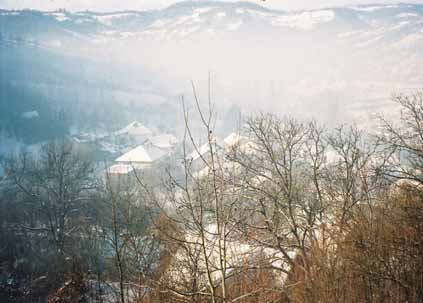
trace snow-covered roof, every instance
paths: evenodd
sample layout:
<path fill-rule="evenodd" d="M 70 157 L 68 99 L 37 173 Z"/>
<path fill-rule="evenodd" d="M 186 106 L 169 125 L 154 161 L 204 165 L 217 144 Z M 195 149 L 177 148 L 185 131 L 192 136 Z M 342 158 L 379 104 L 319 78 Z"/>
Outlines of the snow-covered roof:
<path fill-rule="evenodd" d="M 126 162 L 145 163 L 151 163 L 152 159 L 148 153 L 143 146 L 140 145 L 116 159 L 116 162 Z"/>
<path fill-rule="evenodd" d="M 219 164 L 219 169 L 215 172 L 218 174 L 224 174 L 229 175 L 235 171 L 235 170 L 240 168 L 239 164 L 234 162 L 224 161 L 220 166 Z M 210 166 L 206 165 L 205 167 L 197 172 L 194 173 L 194 177 L 201 178 L 205 177 L 212 174 L 212 170 Z"/>
<path fill-rule="evenodd" d="M 287 277 L 286 273 L 292 269 L 291 265 L 283 254 L 279 250 L 270 248 L 265 248 L 251 244 L 241 239 L 235 239 L 226 241 L 226 256 L 228 267 L 228 273 L 232 271 L 237 266 L 241 266 L 248 259 L 253 265 L 257 256 L 262 256 L 272 265 L 275 278 L 279 280 L 279 283 L 283 284 Z M 219 268 L 219 264 L 220 256 L 217 243 L 218 232 L 216 224 L 209 224 L 204 227 L 206 232 L 205 239 L 201 239 L 196 233 L 188 233 L 186 236 L 190 246 L 194 247 L 205 240 L 207 244 L 207 260 L 212 267 Z M 178 249 L 173 256 L 168 272 L 169 277 L 173 279 L 180 279 L 181 277 L 187 277 L 189 274 L 188 268 L 180 263 L 185 264 L 184 261 L 186 257 L 186 250 Z M 286 252 L 291 260 L 295 259 L 297 253 L 294 249 Z M 211 276 L 214 281 L 218 281 L 221 277 L 214 271 Z M 204 268 L 205 264 L 204 258 L 200 258 L 198 264 L 200 268 Z M 199 279 L 206 278 L 203 274 Z"/>
<path fill-rule="evenodd" d="M 207 142 L 196 149 L 192 152 L 191 153 L 188 157 L 188 159 L 190 159 L 194 161 L 198 159 L 202 156 L 204 156 L 208 153 L 210 152 L 210 144 Z"/>
<path fill-rule="evenodd" d="M 108 172 L 111 174 L 118 174 L 122 175 L 131 173 L 134 169 L 133 165 L 120 163 L 118 164 L 116 164 L 108 168 Z"/>
<path fill-rule="evenodd" d="M 248 140 L 248 138 L 239 134 L 240 133 L 232 132 L 231 134 L 226 137 L 223 141 L 225 146 L 228 147 L 232 147 L 238 144 L 247 140 Z"/>
<path fill-rule="evenodd" d="M 252 154 L 256 152 L 260 149 L 259 145 L 251 141 L 247 141 L 246 143 L 242 144 L 239 146 L 239 150 L 243 152 L 248 154 Z"/>
<path fill-rule="evenodd" d="M 152 161 L 155 161 L 167 155 L 169 155 L 169 149 L 165 149 L 157 147 L 153 145 L 149 146 L 145 146 L 145 148 L 150 157 Z"/>
<path fill-rule="evenodd" d="M 137 121 L 134 121 L 122 129 L 115 132 L 115 135 L 123 135 L 142 136 L 150 136 L 152 135 L 152 131 L 141 123 Z"/>
<path fill-rule="evenodd" d="M 150 143 L 154 146 L 161 148 L 171 148 L 175 146 L 178 142 L 178 140 L 174 135 L 170 134 L 162 134 L 149 138 L 146 143 Z"/>

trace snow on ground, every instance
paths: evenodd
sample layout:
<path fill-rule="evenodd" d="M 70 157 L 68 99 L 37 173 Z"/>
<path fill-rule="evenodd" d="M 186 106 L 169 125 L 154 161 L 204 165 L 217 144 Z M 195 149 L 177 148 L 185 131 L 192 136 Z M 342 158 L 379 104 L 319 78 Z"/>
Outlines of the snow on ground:
<path fill-rule="evenodd" d="M 172 148 L 178 143 L 178 140 L 174 135 L 170 134 L 163 134 L 155 136 L 147 140 L 147 144 L 150 143 L 154 146 L 165 149 Z"/>
<path fill-rule="evenodd" d="M 115 135 L 122 135 L 141 136 L 150 136 L 152 135 L 152 131 L 138 121 L 134 121 L 122 129 L 115 132 Z"/>
<path fill-rule="evenodd" d="M 392 8 L 396 8 L 399 6 L 397 5 L 383 5 L 379 6 L 355 6 L 350 8 L 357 11 L 366 12 L 373 12 L 384 9 Z"/>
<path fill-rule="evenodd" d="M 306 30 L 310 30 L 314 28 L 317 24 L 327 23 L 331 21 L 335 18 L 335 12 L 331 10 L 319 10 L 321 11 L 301 12 L 303 13 L 285 15 L 283 16 L 275 17 L 271 22 L 272 25 L 277 26 L 289 27 L 295 29 Z"/>
<path fill-rule="evenodd" d="M 419 17 L 419 15 L 415 13 L 401 13 L 396 16 L 398 18 L 414 18 Z"/>
<path fill-rule="evenodd" d="M 19 12 L 15 12 L 11 11 L 12 12 L 2 12 L 1 11 L 0 16 L 19 16 L 20 14 Z"/>
<path fill-rule="evenodd" d="M 123 175 L 128 174 L 134 171 L 134 167 L 133 166 L 128 164 L 119 163 L 109 167 L 108 172 L 111 174 Z"/>
<path fill-rule="evenodd" d="M 107 25 L 109 26 L 113 24 L 113 21 L 117 19 L 129 17 L 135 15 L 132 13 L 116 13 L 112 14 L 102 15 L 95 16 L 95 19 L 99 22 L 105 25 Z"/>
<path fill-rule="evenodd" d="M 39 115 L 38 111 L 34 110 L 33 111 L 29 111 L 22 113 L 21 117 L 27 119 L 31 119 L 40 117 L 39 116 Z"/>
<path fill-rule="evenodd" d="M 226 13 L 224 12 L 218 12 L 216 15 L 217 18 L 222 18 L 226 17 Z"/>
<path fill-rule="evenodd" d="M 406 49 L 414 47 L 420 43 L 423 45 L 423 33 L 413 33 L 404 37 L 400 40 L 392 45 L 394 46 L 392 47 L 399 49 Z"/>
<path fill-rule="evenodd" d="M 227 25 L 226 29 L 229 31 L 235 31 L 239 29 L 243 23 L 242 21 L 237 21 L 237 22 Z"/>
<path fill-rule="evenodd" d="M 52 13 L 48 13 L 48 15 L 54 17 L 57 21 L 62 22 L 70 20 L 70 18 L 65 15 L 67 14 L 60 12 L 54 12 Z"/>
<path fill-rule="evenodd" d="M 210 145 L 209 143 L 205 143 L 193 151 L 192 151 L 190 155 L 188 155 L 187 159 L 194 161 L 198 159 L 207 155 L 210 151 Z M 214 144 L 216 143 L 216 139 L 212 139 L 212 144 Z"/>

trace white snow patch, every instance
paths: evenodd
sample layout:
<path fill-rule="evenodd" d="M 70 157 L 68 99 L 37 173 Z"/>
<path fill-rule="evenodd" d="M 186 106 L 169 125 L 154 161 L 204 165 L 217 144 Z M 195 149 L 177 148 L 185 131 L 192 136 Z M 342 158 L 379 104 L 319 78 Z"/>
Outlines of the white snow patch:
<path fill-rule="evenodd" d="M 109 14 L 107 15 L 95 16 L 95 18 L 97 21 L 106 25 L 112 25 L 112 22 L 116 19 L 124 18 L 127 17 L 135 15 L 132 13 L 119 13 L 117 14 Z"/>
<path fill-rule="evenodd" d="M 37 118 L 39 117 L 39 113 L 35 110 L 31 111 L 29 111 L 22 113 L 21 117 L 26 119 L 30 119 Z"/>
<path fill-rule="evenodd" d="M 414 18 L 419 17 L 419 15 L 415 13 L 403 13 L 399 14 L 395 17 L 400 18 Z"/>
<path fill-rule="evenodd" d="M 46 44 L 50 47 L 55 48 L 61 48 L 62 46 L 62 42 L 59 40 L 53 40 L 49 42 Z"/>
<path fill-rule="evenodd" d="M 71 19 L 64 14 L 65 13 L 57 12 L 53 12 L 55 13 L 50 13 L 49 15 L 54 17 L 57 21 L 62 22 L 69 20 Z"/>
<path fill-rule="evenodd" d="M 356 44 L 355 46 L 360 48 L 365 47 L 378 41 L 382 39 L 383 38 L 382 34 L 381 36 L 377 36 L 370 39 L 366 41 L 362 42 Z"/>
<path fill-rule="evenodd" d="M 152 135 L 152 131 L 139 122 L 138 121 L 134 121 L 124 128 L 115 132 L 114 134 L 119 136 L 120 135 L 140 136 L 150 136 Z"/>
<path fill-rule="evenodd" d="M 402 21 L 400 22 L 396 25 L 391 27 L 390 30 L 395 30 L 403 28 L 403 27 L 408 25 L 412 22 L 408 21 Z"/>
<path fill-rule="evenodd" d="M 103 141 L 100 142 L 100 148 L 101 150 L 109 153 L 114 154 L 118 152 L 119 152 L 119 146 L 116 145 L 116 144 L 109 142 L 103 140 Z"/>
<path fill-rule="evenodd" d="M 263 18 L 273 18 L 279 16 L 271 13 L 270 13 L 258 11 L 252 10 L 246 10 L 252 15 L 253 15 Z"/>
<path fill-rule="evenodd" d="M 210 145 L 209 143 L 205 143 L 193 151 L 187 157 L 187 159 L 194 161 L 202 157 L 206 157 L 208 152 L 209 154 L 210 152 Z M 216 138 L 215 138 L 213 139 L 212 140 L 212 145 L 216 143 Z"/>
<path fill-rule="evenodd" d="M 134 167 L 132 165 L 119 163 L 120 164 L 116 164 L 110 167 L 109 167 L 108 171 L 110 174 L 125 175 L 130 173 L 134 171 Z"/>
<path fill-rule="evenodd" d="M 180 25 L 185 23 L 191 20 L 192 19 L 192 15 L 188 15 L 190 16 L 182 16 L 177 19 L 174 23 L 174 25 Z"/>
<path fill-rule="evenodd" d="M 80 18 L 74 21 L 75 24 L 92 23 L 95 20 L 87 18 L 86 18 Z"/>
<path fill-rule="evenodd" d="M 200 26 L 196 26 L 192 27 L 186 28 L 178 32 L 177 32 L 180 37 L 185 37 L 199 30 L 200 28 Z"/>
<path fill-rule="evenodd" d="M 358 30 L 356 31 L 351 31 L 338 34 L 337 36 L 342 39 L 343 38 L 348 38 L 354 36 L 360 35 L 361 34 L 365 32 L 362 30 Z"/>
<path fill-rule="evenodd" d="M 165 149 L 169 149 L 174 147 L 178 142 L 178 140 L 174 135 L 170 134 L 162 134 L 149 138 L 144 145 L 146 146 L 151 145 L 160 148 Z"/>
<path fill-rule="evenodd" d="M 241 134 L 237 132 L 233 132 L 224 138 L 223 142 L 225 146 L 225 147 L 230 148 L 234 147 L 240 144 L 241 143 L 245 142 L 249 139 L 246 137 L 241 135 Z"/>
<path fill-rule="evenodd" d="M 322 10 L 318 11 L 304 12 L 298 14 L 294 14 L 282 16 L 273 19 L 271 23 L 275 26 L 283 26 L 292 28 L 296 29 L 307 30 L 311 29 L 316 25 L 324 23 L 327 23 L 331 21 L 335 18 L 335 12 L 331 10 Z"/>
<path fill-rule="evenodd" d="M 18 12 L 2 12 L 0 15 L 3 16 L 18 16 L 21 14 Z"/>
<path fill-rule="evenodd" d="M 414 33 L 408 35 L 393 45 L 394 48 L 401 49 L 406 49 L 414 47 L 419 43 L 423 43 L 423 33 Z"/>
<path fill-rule="evenodd" d="M 373 12 L 384 9 L 394 8 L 398 8 L 398 5 L 384 5 L 380 6 L 355 6 L 350 8 L 357 11 L 366 12 Z"/>
<path fill-rule="evenodd" d="M 228 30 L 226 31 L 234 31 L 238 30 L 243 23 L 242 21 L 237 21 L 239 22 L 233 23 L 228 25 L 226 29 Z"/>
<path fill-rule="evenodd" d="M 150 28 L 161 28 L 168 24 L 169 22 L 168 20 L 164 21 L 166 20 L 159 19 L 155 21 L 150 25 Z"/>
<path fill-rule="evenodd" d="M 130 38 L 136 36 L 136 33 L 132 32 L 121 32 L 120 35 L 121 37 L 126 38 Z"/>
<path fill-rule="evenodd" d="M 102 31 L 101 34 L 108 36 L 113 36 L 117 34 L 118 34 L 118 32 L 114 30 L 110 30 L 108 31 Z"/>
<path fill-rule="evenodd" d="M 212 8 L 208 7 L 210 8 L 198 8 L 194 10 L 194 14 L 198 15 L 206 13 L 212 10 Z"/>

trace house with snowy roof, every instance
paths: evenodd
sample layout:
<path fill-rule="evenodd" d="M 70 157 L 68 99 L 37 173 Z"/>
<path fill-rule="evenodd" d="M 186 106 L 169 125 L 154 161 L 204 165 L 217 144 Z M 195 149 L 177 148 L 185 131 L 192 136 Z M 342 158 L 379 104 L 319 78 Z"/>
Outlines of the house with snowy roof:
<path fill-rule="evenodd" d="M 223 143 L 223 144 L 226 149 L 229 149 L 235 147 L 239 145 L 244 144 L 248 141 L 248 138 L 247 137 L 242 135 L 238 132 L 233 132 L 224 138 Z"/>
<path fill-rule="evenodd" d="M 153 136 L 149 138 L 145 141 L 143 145 L 148 148 L 152 146 L 163 149 L 172 149 L 177 145 L 179 141 L 178 140 L 174 135 L 170 134 L 162 134 L 154 136 Z"/>
<path fill-rule="evenodd" d="M 247 137 L 235 132 L 233 132 L 226 137 L 222 140 L 216 139 L 218 138 L 213 138 L 211 146 L 213 147 L 213 152 L 218 153 L 221 157 L 221 159 L 225 159 L 227 155 L 233 155 L 233 153 L 238 152 L 245 154 L 252 154 L 257 150 L 258 146 Z M 187 160 L 191 161 L 191 167 L 194 172 L 201 172 L 197 176 L 206 175 L 208 168 L 207 163 L 210 157 L 210 143 L 206 143 L 197 147 L 187 156 Z M 225 169 L 231 168 L 234 166 L 227 163 L 221 163 Z"/>
<path fill-rule="evenodd" d="M 107 178 L 111 185 L 115 187 L 120 186 L 118 187 L 127 186 L 132 186 L 136 180 L 135 169 L 133 165 L 124 163 L 117 163 L 107 168 Z"/>
<path fill-rule="evenodd" d="M 229 154 L 238 151 L 245 154 L 251 154 L 258 150 L 258 145 L 246 136 L 243 135 L 237 132 L 234 132 L 230 134 L 223 140 L 223 146 L 225 150 L 226 153 Z"/>
<path fill-rule="evenodd" d="M 165 157 L 173 153 L 178 143 L 178 139 L 174 136 L 170 134 L 162 134 L 153 136 L 145 141 L 143 144 L 143 146 L 151 157 L 154 162 Z"/>
<path fill-rule="evenodd" d="M 134 183 L 137 175 L 139 176 L 149 174 L 149 171 L 153 162 L 152 158 L 142 145 L 140 145 L 135 148 L 130 150 L 119 157 L 115 160 L 115 164 L 109 167 L 107 171 L 109 179 L 113 184 L 126 184 L 130 185 Z"/>
<path fill-rule="evenodd" d="M 127 152 L 116 159 L 115 162 L 122 164 L 125 164 L 130 165 L 136 168 L 136 169 L 149 168 L 153 162 L 153 159 L 142 145 L 140 145 L 135 148 Z"/>
<path fill-rule="evenodd" d="M 145 170 L 149 170 L 154 162 L 168 155 L 173 152 L 177 142 L 178 142 L 176 138 L 172 135 L 159 135 L 157 136 L 153 136 L 145 141 L 144 144 L 138 146 L 130 150 L 119 157 L 115 160 L 116 164 L 112 166 L 113 170 L 112 169 L 111 173 L 116 174 L 126 174 L 133 168 L 137 171 Z"/>
<path fill-rule="evenodd" d="M 221 271 L 224 270 L 228 278 L 227 283 L 231 281 L 229 277 L 240 278 L 242 275 L 242 271 L 237 273 L 236 268 L 248 268 L 247 263 L 250 268 L 257 268 L 262 267 L 271 274 L 276 285 L 284 285 L 289 273 L 293 267 L 288 260 L 295 260 L 297 256 L 297 252 L 293 249 L 285 256 L 281 251 L 274 248 L 258 246 L 248 240 L 240 234 L 239 235 L 225 238 L 225 249 L 224 247 L 225 260 L 224 267 L 222 267 L 221 258 L 222 251 L 219 245 L 219 235 L 216 224 L 212 223 L 204 226 L 204 237 L 200 237 L 198 233 L 186 231 L 185 235 L 186 241 L 172 255 L 169 263 L 163 275 L 181 294 L 186 291 L 186 285 L 192 285 L 189 283 L 185 284 L 180 281 L 190 281 L 192 284 L 194 277 L 190 268 L 194 263 L 198 269 L 199 275 L 195 276 L 196 282 L 202 288 L 206 289 L 209 279 L 211 279 L 214 285 L 219 285 L 222 278 Z M 202 243 L 205 243 L 206 256 L 201 252 L 203 248 Z M 197 259 L 190 258 L 196 252 Z M 209 272 L 207 267 L 212 268 Z"/>
<path fill-rule="evenodd" d="M 127 141 L 134 144 L 141 144 L 151 137 L 153 136 L 153 134 L 152 130 L 151 130 L 141 123 L 137 121 L 134 121 L 130 123 L 130 124 L 123 128 L 115 132 L 114 133 L 115 136 L 122 139 L 123 141 Z"/>
<path fill-rule="evenodd" d="M 208 166 L 208 161 L 209 163 L 211 155 L 211 151 L 212 149 L 213 153 L 218 152 L 222 151 L 222 147 L 218 144 L 218 139 L 214 137 L 211 141 L 198 146 L 195 146 L 193 151 L 189 154 L 187 155 L 186 160 L 190 162 L 191 168 L 194 172 L 199 171 L 203 169 Z"/>

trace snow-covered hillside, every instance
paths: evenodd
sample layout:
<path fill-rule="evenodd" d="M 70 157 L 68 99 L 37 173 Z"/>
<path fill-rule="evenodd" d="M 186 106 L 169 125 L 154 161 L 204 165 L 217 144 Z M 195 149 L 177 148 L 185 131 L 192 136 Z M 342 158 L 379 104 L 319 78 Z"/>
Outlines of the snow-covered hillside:
<path fill-rule="evenodd" d="M 52 53 L 67 57 L 66 65 L 54 64 L 52 78 L 68 77 L 69 71 L 80 66 L 71 83 L 81 81 L 113 91 L 111 98 L 128 104 L 169 102 L 169 97 L 189 92 L 182 82 L 190 80 L 204 80 L 210 70 L 218 77 L 214 83 L 216 101 L 237 103 L 244 107 L 285 113 L 300 112 L 305 115 L 316 115 L 324 120 L 342 122 L 350 118 L 369 119 L 361 113 L 384 108 L 392 92 L 412 91 L 423 84 L 423 5 L 410 4 L 339 7 L 316 10 L 287 12 L 267 9 L 254 2 L 187 1 L 181 2 L 161 10 L 139 12 L 135 11 L 105 13 L 56 11 L 52 12 L 0 10 L 0 38 L 2 47 L 10 47 L 15 50 L 8 53 L 8 62 L 18 48 L 39 49 L 42 54 L 36 57 L 48 61 Z M 51 80 L 44 79 L 32 86 L 49 87 Z M 85 61 L 81 65 L 78 56 L 95 63 L 95 68 Z M 32 73 L 40 69 L 34 68 Z"/>
<path fill-rule="evenodd" d="M 283 32 L 287 30 L 296 31 L 317 31 L 327 30 L 330 25 L 330 30 L 336 32 L 339 39 L 351 39 L 357 42 L 357 46 L 363 46 L 384 39 L 406 46 L 422 38 L 423 10 L 423 5 L 400 4 L 396 5 L 362 6 L 337 8 L 307 11 L 285 12 L 267 9 L 253 3 L 247 2 L 232 3 L 208 1 L 200 2 L 181 2 L 159 11 L 137 12 L 133 11 L 110 13 L 81 12 L 73 13 L 65 11 L 46 12 L 28 11 L 12 11 L 0 10 L 0 27 L 3 38 L 16 35 L 31 36 L 31 32 L 38 34 L 42 33 L 44 28 L 48 26 L 50 33 L 55 31 L 65 33 L 76 38 L 96 37 L 135 38 L 143 39 L 146 35 L 157 39 L 186 38 L 199 33 L 207 33 L 212 36 L 228 32 L 240 32 L 254 29 L 258 30 L 269 29 Z M 32 24 L 29 28 L 24 28 L 23 24 Z"/>

